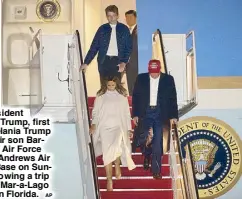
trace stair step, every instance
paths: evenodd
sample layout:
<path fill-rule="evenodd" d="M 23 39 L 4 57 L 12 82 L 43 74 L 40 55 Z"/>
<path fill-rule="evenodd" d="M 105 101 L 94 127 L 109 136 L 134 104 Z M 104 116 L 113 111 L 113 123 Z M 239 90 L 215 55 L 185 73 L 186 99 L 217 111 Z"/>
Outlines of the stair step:
<path fill-rule="evenodd" d="M 136 154 L 132 155 L 132 158 L 134 162 L 136 165 L 141 165 L 139 164 L 143 165 L 144 159 L 145 158 L 141 155 L 139 154 Z M 162 159 L 162 164 L 169 164 L 169 158 L 168 154 L 165 154 Z M 100 157 L 97 157 L 97 165 L 103 165 L 103 163 L 102 156 L 98 156 Z"/>
<path fill-rule="evenodd" d="M 152 176 L 152 172 L 151 174 L 150 170 L 146 171 L 142 168 L 144 167 L 137 167 L 133 170 L 129 171 L 127 167 L 123 167 L 121 171 L 122 172 L 122 176 L 126 177 L 137 176 Z M 163 166 L 162 164 L 161 172 L 162 176 L 170 176 L 170 167 L 168 166 Z M 98 176 L 101 177 L 105 177 L 106 175 L 105 168 L 103 167 L 99 167 L 97 168 Z M 113 168 L 113 173 L 114 175 L 115 168 Z"/>
<path fill-rule="evenodd" d="M 172 199 L 173 197 L 173 195 L 172 190 L 164 191 L 165 190 L 159 191 L 153 191 L 147 190 L 145 191 L 115 191 L 109 192 L 105 191 L 101 191 L 101 195 L 102 199 Z"/>
<path fill-rule="evenodd" d="M 142 155 L 138 155 L 134 154 L 133 156 L 132 154 L 132 158 L 134 162 L 134 163 L 140 165 L 138 164 L 143 164 L 144 162 L 144 157 Z M 162 164 L 169 164 L 169 156 L 168 155 L 164 155 L 162 159 Z"/>
<path fill-rule="evenodd" d="M 113 180 L 113 188 L 116 189 L 172 189 L 172 183 L 171 179 L 163 179 L 159 180 L 149 179 L 122 179 L 118 180 Z M 99 180 L 100 189 L 106 189 L 107 183 L 107 181 L 105 180 Z"/>
<path fill-rule="evenodd" d="M 151 176 L 121 176 L 121 179 L 152 179 L 154 178 L 150 175 Z M 169 176 L 162 176 L 162 179 L 170 179 L 173 177 Z M 104 180 L 107 178 L 103 176 L 104 177 L 98 177 L 99 180 Z M 115 180 L 117 179 L 113 176 L 112 179 Z M 182 178 L 183 177 L 178 175 L 178 178 Z"/>
<path fill-rule="evenodd" d="M 136 167 L 143 167 L 143 164 L 136 164 Z M 101 167 L 100 168 L 105 166 L 103 165 L 97 165 L 97 167 Z M 161 164 L 164 166 L 171 166 L 168 164 Z M 125 166 L 121 165 L 120 166 L 121 168 L 125 168 Z M 112 167 L 115 167 L 115 164 L 112 164 Z M 179 164 L 178 163 L 178 165 L 179 165 Z"/>
<path fill-rule="evenodd" d="M 88 97 L 88 105 L 89 107 L 93 107 L 94 106 L 94 102 L 96 97 Z"/>

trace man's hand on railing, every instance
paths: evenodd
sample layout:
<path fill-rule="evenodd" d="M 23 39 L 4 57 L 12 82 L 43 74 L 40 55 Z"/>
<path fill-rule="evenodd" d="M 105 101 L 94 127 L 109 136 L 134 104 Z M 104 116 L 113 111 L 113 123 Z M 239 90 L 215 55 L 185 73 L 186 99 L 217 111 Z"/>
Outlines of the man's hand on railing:
<path fill-rule="evenodd" d="M 92 124 L 89 130 L 90 135 L 91 135 L 95 132 L 96 128 L 96 125 L 94 124 Z"/>
<path fill-rule="evenodd" d="M 86 64 L 82 64 L 80 67 L 79 71 L 84 71 L 85 73 L 88 65 Z"/>

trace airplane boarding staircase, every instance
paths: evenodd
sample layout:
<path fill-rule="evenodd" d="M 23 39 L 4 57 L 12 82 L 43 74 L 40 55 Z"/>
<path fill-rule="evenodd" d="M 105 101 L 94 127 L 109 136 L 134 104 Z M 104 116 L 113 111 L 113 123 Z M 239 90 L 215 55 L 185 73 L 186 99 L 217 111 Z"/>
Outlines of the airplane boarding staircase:
<path fill-rule="evenodd" d="M 113 184 L 114 192 L 106 192 L 106 175 L 101 156 L 96 159 L 96 162 L 93 157 L 93 162 L 97 163 L 96 172 L 98 183 L 96 180 L 96 187 L 100 187 L 97 193 L 97 197 L 104 199 L 122 198 L 123 199 L 198 199 L 198 193 L 195 179 L 190 147 L 188 144 L 185 149 L 186 154 L 182 154 L 182 150 L 178 136 L 177 128 L 175 126 L 174 129 L 170 135 L 170 151 L 165 154 L 162 160 L 162 180 L 154 180 L 151 175 L 150 171 L 143 171 L 143 158 L 139 149 L 131 155 L 137 167 L 134 170 L 130 171 L 126 168 L 121 166 L 122 168 L 122 176 L 120 180 L 116 180 L 113 176 Z M 179 109 L 179 117 L 185 114 L 196 106 L 196 100 L 195 97 Z M 164 72 L 167 73 L 167 69 L 162 40 L 162 36 L 159 30 L 157 30 L 153 39 L 158 36 L 158 41 L 160 44 L 161 50 L 163 54 L 163 60 L 162 60 L 165 70 Z M 88 97 L 86 91 L 86 96 L 88 103 L 87 107 L 89 111 L 88 115 L 90 119 L 94 103 L 95 97 Z M 130 107 L 130 111 L 132 111 L 132 97 L 128 97 Z M 85 88 L 88 86 L 84 83 Z M 82 75 L 85 76 L 84 72 Z M 133 122 L 132 127 L 134 128 Z"/>

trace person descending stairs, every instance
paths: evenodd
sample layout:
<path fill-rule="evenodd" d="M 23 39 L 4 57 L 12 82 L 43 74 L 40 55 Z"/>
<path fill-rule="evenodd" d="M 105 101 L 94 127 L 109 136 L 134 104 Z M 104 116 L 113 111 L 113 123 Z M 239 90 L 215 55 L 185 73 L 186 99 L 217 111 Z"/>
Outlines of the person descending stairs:
<path fill-rule="evenodd" d="M 107 191 L 107 184 L 106 173 L 103 161 L 101 156 L 97 157 L 97 170 L 100 190 L 102 199 L 161 199 L 173 199 L 172 180 L 170 173 L 169 154 L 164 154 L 162 161 L 162 166 L 161 171 L 162 179 L 158 180 L 154 180 L 152 174 L 149 170 L 144 170 L 143 166 L 144 158 L 139 148 L 132 154 L 132 158 L 136 166 L 135 170 L 129 171 L 127 167 L 124 167 L 121 163 L 122 173 L 114 162 L 110 170 L 110 178 L 112 174 L 113 183 L 112 186 L 112 191 Z M 88 101 L 90 114 L 91 115 L 94 103 L 95 97 L 89 97 Z M 132 97 L 128 97 L 131 112 L 132 110 Z M 132 121 L 132 127 L 134 130 L 134 124 Z"/>

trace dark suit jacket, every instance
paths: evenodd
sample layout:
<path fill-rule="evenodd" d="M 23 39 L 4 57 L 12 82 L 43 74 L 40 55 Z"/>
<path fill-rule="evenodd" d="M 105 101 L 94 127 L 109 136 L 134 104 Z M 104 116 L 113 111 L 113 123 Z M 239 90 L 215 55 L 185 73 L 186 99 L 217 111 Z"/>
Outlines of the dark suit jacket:
<path fill-rule="evenodd" d="M 95 35 L 90 48 L 85 58 L 84 63 L 86 64 L 90 64 L 90 63 L 93 59 L 98 52 L 98 56 L 97 60 L 99 66 L 103 63 L 108 50 L 111 34 L 112 29 L 108 22 L 107 23 L 100 26 Z M 117 23 L 116 30 L 118 53 L 119 63 L 123 62 L 126 63 L 128 62 L 132 49 L 132 39 L 130 33 L 130 32 L 127 26 L 121 23 Z"/>
<path fill-rule="evenodd" d="M 158 94 L 157 97 L 160 104 L 161 120 L 162 124 L 163 123 L 168 120 L 174 118 L 178 119 L 178 114 L 177 95 L 175 86 L 174 79 L 171 75 L 161 73 L 158 90 Z M 132 100 L 132 116 L 135 117 L 144 118 L 145 114 L 146 114 L 146 110 L 149 105 L 150 99 L 150 78 L 149 73 L 138 74 L 134 88 Z"/>
<path fill-rule="evenodd" d="M 138 74 L 138 42 L 137 29 L 137 25 L 136 25 L 131 35 L 132 37 L 132 46 L 133 46 L 129 62 L 128 62 L 126 70 L 127 80 L 128 84 L 129 94 L 132 95 L 133 89 L 135 82 L 136 79 Z"/>

